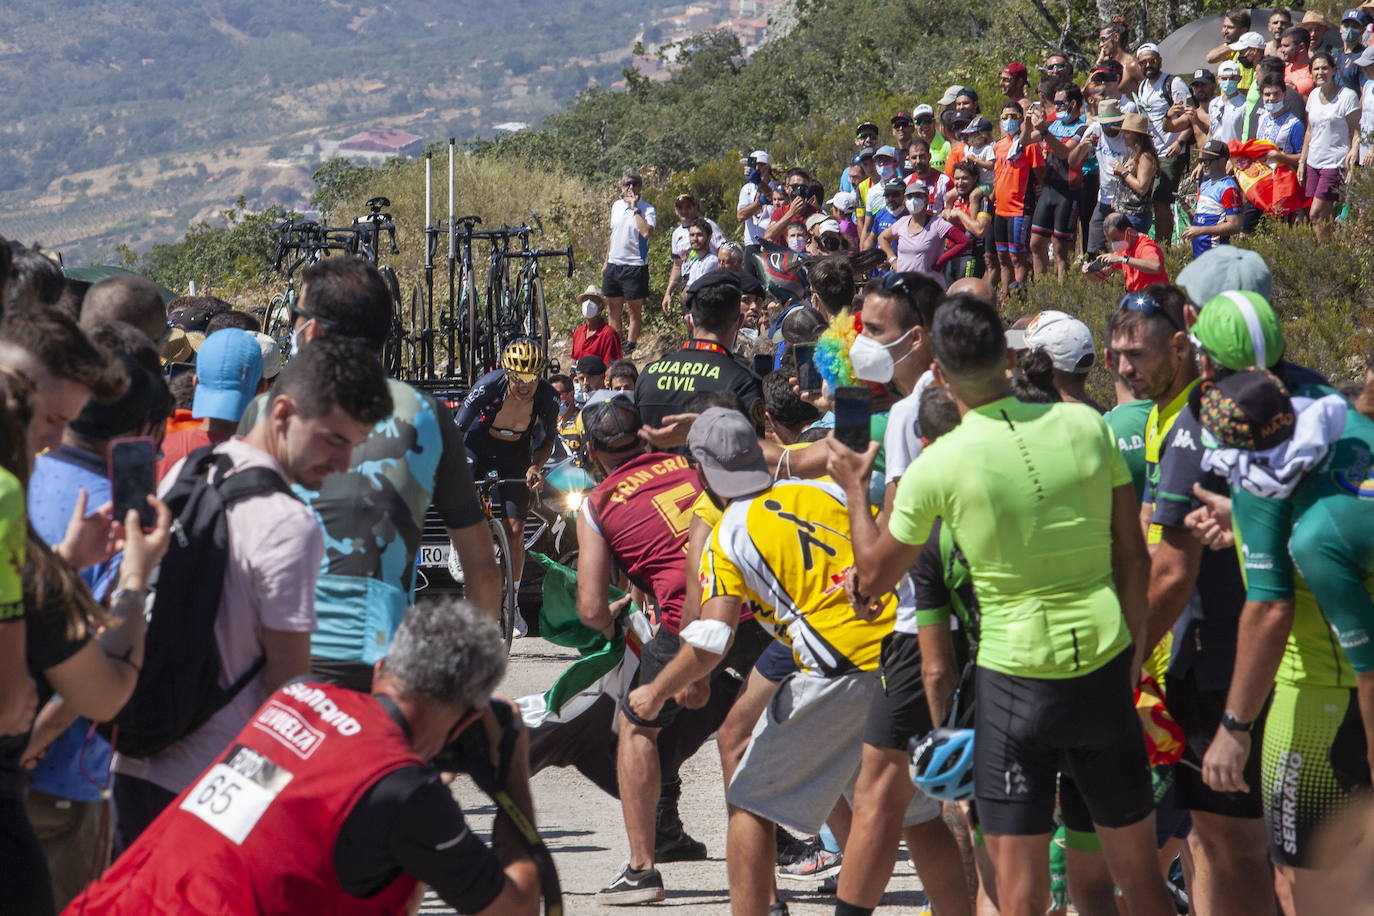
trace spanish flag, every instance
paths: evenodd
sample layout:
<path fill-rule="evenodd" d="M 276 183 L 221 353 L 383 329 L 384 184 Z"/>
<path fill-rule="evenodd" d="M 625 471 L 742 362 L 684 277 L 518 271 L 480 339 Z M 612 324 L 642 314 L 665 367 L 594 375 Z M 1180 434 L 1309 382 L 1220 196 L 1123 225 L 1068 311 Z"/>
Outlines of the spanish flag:
<path fill-rule="evenodd" d="M 1155 767 L 1176 763 L 1182 756 L 1184 748 L 1184 737 L 1182 729 L 1172 718 L 1165 705 L 1162 691 L 1154 678 L 1144 674 L 1135 691 L 1135 705 L 1143 726 L 1150 766 Z"/>
<path fill-rule="evenodd" d="M 1231 141 L 1228 145 L 1234 175 L 1250 203 L 1271 215 L 1281 216 L 1308 208 L 1310 202 L 1294 170 L 1285 165 L 1271 165 L 1267 160 L 1267 154 L 1277 149 L 1273 141 L 1263 140 Z"/>

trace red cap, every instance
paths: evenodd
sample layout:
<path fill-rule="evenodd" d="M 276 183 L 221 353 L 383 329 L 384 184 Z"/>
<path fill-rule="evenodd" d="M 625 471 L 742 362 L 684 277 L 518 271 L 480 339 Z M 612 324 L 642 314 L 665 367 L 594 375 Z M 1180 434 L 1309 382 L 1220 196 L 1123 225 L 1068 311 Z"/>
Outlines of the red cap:
<path fill-rule="evenodd" d="M 1022 63 L 1018 61 L 1012 61 L 1003 68 L 1000 75 L 1013 78 L 1018 77 L 1025 78 L 1029 75 L 1026 66 Z"/>

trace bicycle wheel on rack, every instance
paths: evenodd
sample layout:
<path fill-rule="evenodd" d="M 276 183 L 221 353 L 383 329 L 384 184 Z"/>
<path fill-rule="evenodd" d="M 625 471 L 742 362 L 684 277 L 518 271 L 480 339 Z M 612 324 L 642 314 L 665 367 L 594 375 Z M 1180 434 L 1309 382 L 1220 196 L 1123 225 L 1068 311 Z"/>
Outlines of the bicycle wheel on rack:
<path fill-rule="evenodd" d="M 486 354 L 486 348 L 479 336 L 479 323 L 478 316 L 479 304 L 476 287 L 470 272 L 465 272 L 462 281 L 459 314 L 453 319 L 460 322 L 460 336 L 462 340 L 462 354 L 461 358 L 464 378 L 469 387 L 475 384 L 478 378 L 486 371 L 483 365 Z"/>
<path fill-rule="evenodd" d="M 496 561 L 501 583 L 500 617 L 499 624 L 508 653 L 513 639 L 515 615 L 519 613 L 516 596 L 513 568 L 508 536 L 502 521 L 497 519 L 489 519 L 488 524 L 491 531 Z"/>
<path fill-rule="evenodd" d="M 290 315 L 291 309 L 294 303 L 294 290 L 286 294 L 279 294 L 270 300 L 267 313 L 264 322 L 265 333 L 276 341 L 283 355 L 289 355 L 291 338 Z"/>
<path fill-rule="evenodd" d="M 408 320 L 407 338 L 409 345 L 407 349 L 408 367 L 415 379 L 426 379 L 432 377 L 432 367 L 428 365 L 427 353 L 425 344 L 426 336 L 421 326 L 423 317 L 426 313 L 424 288 L 422 283 L 417 280 L 411 291 Z"/>
<path fill-rule="evenodd" d="M 546 308 L 542 279 L 536 275 L 531 281 L 529 300 L 529 312 L 527 318 L 529 336 L 538 341 L 546 362 L 548 358 L 548 350 L 550 334 L 548 316 Z"/>
<path fill-rule="evenodd" d="M 383 265 L 378 270 L 388 290 L 391 299 L 390 316 L 390 331 L 383 349 L 383 366 L 389 377 L 400 378 L 402 373 L 402 363 L 404 331 L 401 319 L 401 297 L 399 281 L 395 272 L 391 267 Z"/>

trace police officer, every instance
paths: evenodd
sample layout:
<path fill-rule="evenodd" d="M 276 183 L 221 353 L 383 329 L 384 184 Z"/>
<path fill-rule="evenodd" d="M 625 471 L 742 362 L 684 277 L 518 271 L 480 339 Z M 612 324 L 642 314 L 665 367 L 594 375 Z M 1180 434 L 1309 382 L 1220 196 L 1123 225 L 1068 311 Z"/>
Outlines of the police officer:
<path fill-rule="evenodd" d="M 685 317 L 691 336 L 682 348 L 666 354 L 648 366 L 639 377 L 635 389 L 635 401 L 645 425 L 656 427 L 662 425 L 665 417 L 686 412 L 690 403 L 702 392 L 725 392 L 737 397 L 750 417 L 761 429 L 763 418 L 762 386 L 757 374 L 733 355 L 736 337 L 742 322 L 740 277 L 725 270 L 713 270 L 689 287 Z"/>

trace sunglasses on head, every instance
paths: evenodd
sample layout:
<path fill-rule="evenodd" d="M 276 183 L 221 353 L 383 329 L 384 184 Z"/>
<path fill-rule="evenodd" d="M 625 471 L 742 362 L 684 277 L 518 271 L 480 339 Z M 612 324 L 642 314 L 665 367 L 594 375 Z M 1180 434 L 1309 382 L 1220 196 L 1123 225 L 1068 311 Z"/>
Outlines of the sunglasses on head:
<path fill-rule="evenodd" d="M 1157 316 L 1163 317 L 1172 326 L 1179 331 L 1185 330 L 1177 319 L 1155 299 L 1150 295 L 1140 292 L 1131 292 L 1122 297 L 1117 306 L 1118 311 L 1138 312 L 1152 317 Z"/>

